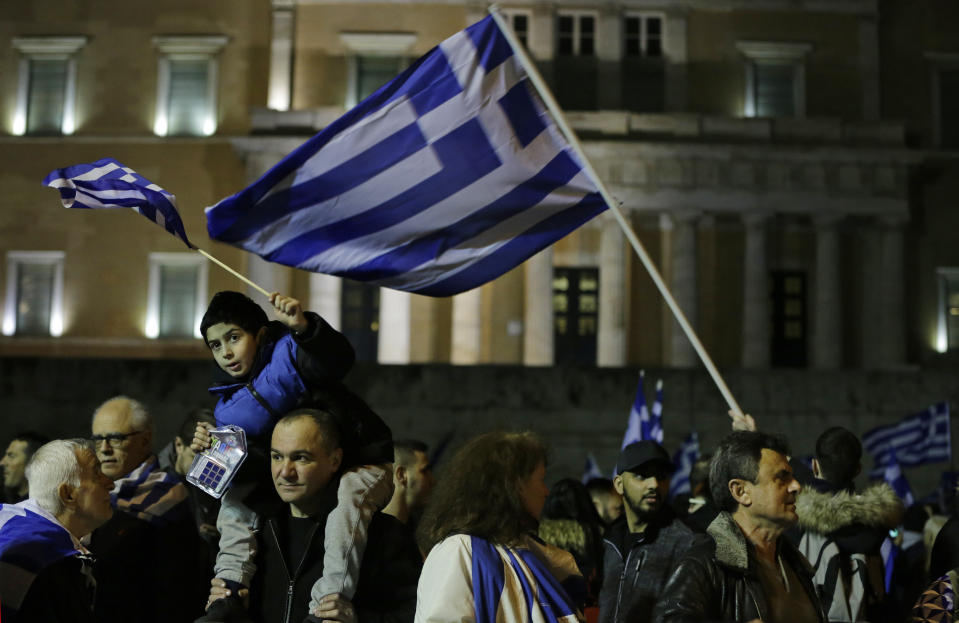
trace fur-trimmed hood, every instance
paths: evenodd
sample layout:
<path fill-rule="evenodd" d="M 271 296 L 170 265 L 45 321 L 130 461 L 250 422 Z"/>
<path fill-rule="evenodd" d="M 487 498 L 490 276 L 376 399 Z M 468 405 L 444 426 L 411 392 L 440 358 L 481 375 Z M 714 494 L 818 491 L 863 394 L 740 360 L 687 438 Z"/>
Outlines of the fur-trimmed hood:
<path fill-rule="evenodd" d="M 880 483 L 869 487 L 860 493 L 846 491 L 830 492 L 819 492 L 810 487 L 805 488 L 798 496 L 796 511 L 799 517 L 799 527 L 803 530 L 824 534 L 828 534 L 856 525 L 887 529 L 895 528 L 901 523 L 904 511 L 903 503 L 888 484 Z"/>

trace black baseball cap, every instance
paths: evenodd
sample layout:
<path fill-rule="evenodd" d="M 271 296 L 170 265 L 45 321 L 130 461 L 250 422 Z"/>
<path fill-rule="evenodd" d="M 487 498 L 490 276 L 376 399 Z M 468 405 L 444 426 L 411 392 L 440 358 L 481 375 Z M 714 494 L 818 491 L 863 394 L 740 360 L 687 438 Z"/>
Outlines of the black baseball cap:
<path fill-rule="evenodd" d="M 622 449 L 616 465 L 617 473 L 621 473 L 632 471 L 646 463 L 655 462 L 662 464 L 672 471 L 672 462 L 666 450 L 659 444 L 651 440 L 642 440 L 628 445 Z"/>

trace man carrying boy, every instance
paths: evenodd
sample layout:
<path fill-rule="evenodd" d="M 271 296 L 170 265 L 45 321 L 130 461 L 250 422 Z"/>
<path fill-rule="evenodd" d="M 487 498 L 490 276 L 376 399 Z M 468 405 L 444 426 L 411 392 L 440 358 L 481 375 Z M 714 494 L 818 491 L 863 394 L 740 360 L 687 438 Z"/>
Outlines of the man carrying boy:
<path fill-rule="evenodd" d="M 315 313 L 303 311 L 299 300 L 273 293 L 269 297 L 280 322 L 270 322 L 261 307 L 240 292 L 217 292 L 202 320 L 200 329 L 219 369 L 217 383 L 209 390 L 220 397 L 214 411 L 217 426 L 232 424 L 245 429 L 249 456 L 223 499 L 217 524 L 221 537 L 215 572 L 235 593 L 249 584 L 255 570 L 254 562 L 256 514 L 240 502 L 264 478 L 270 432 L 280 416 L 304 402 L 325 403 L 339 418 L 343 436 L 345 470 L 339 485 L 337 505 L 326 521 L 324 575 L 312 588 L 310 610 L 315 613 L 322 598 L 335 593 L 352 599 L 366 542 L 366 529 L 373 514 L 388 503 L 392 494 L 392 441 L 389 429 L 374 412 L 340 383 L 354 362 L 354 352 L 347 339 Z M 222 599 L 213 602 L 205 620 L 216 621 L 229 618 L 238 605 L 233 600 Z M 209 447 L 210 438 L 205 427 L 197 427 L 193 448 L 199 452 Z"/>

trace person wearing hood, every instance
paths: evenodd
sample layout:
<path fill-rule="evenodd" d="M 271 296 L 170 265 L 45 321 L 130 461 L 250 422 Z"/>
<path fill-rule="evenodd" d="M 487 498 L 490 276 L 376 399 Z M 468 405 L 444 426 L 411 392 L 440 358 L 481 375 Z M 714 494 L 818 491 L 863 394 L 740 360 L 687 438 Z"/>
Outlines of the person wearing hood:
<path fill-rule="evenodd" d="M 900 524 L 904 511 L 901 500 L 887 483 L 873 485 L 860 492 L 855 491 L 854 480 L 861 470 L 862 445 L 855 434 L 843 427 L 832 427 L 821 434 L 817 440 L 813 468 L 814 481 L 800 493 L 797 500 L 798 527 L 801 534 L 800 549 L 813 566 L 814 578 L 831 621 L 883 621 L 887 615 L 883 565 L 880 549 L 889 531 Z"/>

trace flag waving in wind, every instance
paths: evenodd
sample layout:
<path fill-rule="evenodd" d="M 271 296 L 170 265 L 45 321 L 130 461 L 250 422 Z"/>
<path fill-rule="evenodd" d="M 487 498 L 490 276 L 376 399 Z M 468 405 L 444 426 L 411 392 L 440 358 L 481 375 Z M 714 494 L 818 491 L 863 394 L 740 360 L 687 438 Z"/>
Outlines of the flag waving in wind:
<path fill-rule="evenodd" d="M 648 424 L 649 418 L 649 412 L 646 403 L 643 381 L 645 372 L 641 370 L 639 374 L 639 379 L 633 405 L 630 411 L 628 421 L 627 428 L 624 434 L 621 449 L 632 443 L 645 439 L 644 433 Z"/>
<path fill-rule="evenodd" d="M 544 105 L 492 15 L 441 43 L 386 85 L 287 156 L 248 188 L 206 209 L 209 237 L 246 249 L 272 262 L 422 294 L 445 296 L 472 289 L 504 273 L 606 209 L 605 202 Z"/>
<path fill-rule="evenodd" d="M 649 415 L 648 421 L 643 431 L 643 438 L 652 440 L 661 444 L 663 443 L 664 433 L 662 425 L 663 395 L 663 383 L 661 379 L 656 383 L 656 393 L 653 405 Z"/>
<path fill-rule="evenodd" d="M 59 190 L 64 208 L 129 208 L 139 213 L 182 240 L 191 249 L 195 248 L 189 241 L 176 206 L 175 196 L 110 157 L 88 164 L 80 164 L 52 171 L 43 181 L 45 185 Z"/>
<path fill-rule="evenodd" d="M 951 457 L 951 435 L 948 403 L 943 402 L 933 406 L 917 414 L 905 418 L 896 424 L 873 429 L 862 436 L 863 446 L 873 455 L 875 466 L 871 473 L 872 478 L 881 478 L 887 465 L 894 461 L 903 466 L 912 467 L 929 463 L 949 461 Z"/>
<path fill-rule="evenodd" d="M 679 494 L 690 492 L 690 478 L 692 467 L 700 457 L 700 449 L 697 432 L 693 430 L 682 443 L 673 458 L 674 472 L 671 479 L 668 497 L 672 499 Z"/>

